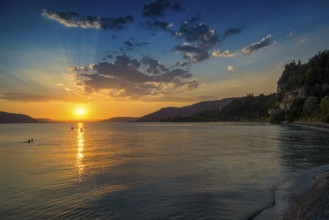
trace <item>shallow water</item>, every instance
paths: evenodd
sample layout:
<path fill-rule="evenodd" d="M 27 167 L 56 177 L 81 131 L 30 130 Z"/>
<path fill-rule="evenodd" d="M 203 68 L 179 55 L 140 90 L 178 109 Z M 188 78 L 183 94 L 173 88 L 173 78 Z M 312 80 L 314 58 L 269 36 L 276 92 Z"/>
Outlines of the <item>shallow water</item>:
<path fill-rule="evenodd" d="M 4 219 L 46 219 L 50 218 L 69 219 L 84 218 L 105 219 L 245 219 L 264 207 L 273 203 L 273 190 L 285 178 L 306 169 L 329 163 L 329 132 L 300 126 L 283 126 L 258 123 L 100 123 L 60 124 L 0 124 L 0 216 Z M 32 137 L 35 141 L 29 144 L 25 141 Z M 83 128 L 83 133 L 77 128 Z"/>

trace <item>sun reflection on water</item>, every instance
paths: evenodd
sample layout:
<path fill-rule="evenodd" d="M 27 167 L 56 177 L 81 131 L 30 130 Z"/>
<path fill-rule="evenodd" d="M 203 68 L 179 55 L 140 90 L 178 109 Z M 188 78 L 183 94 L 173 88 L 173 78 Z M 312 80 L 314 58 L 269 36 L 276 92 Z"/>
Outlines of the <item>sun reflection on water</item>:
<path fill-rule="evenodd" d="M 78 173 L 77 181 L 80 182 L 81 182 L 83 173 L 84 173 L 84 166 L 83 162 L 84 154 L 83 155 L 84 147 L 84 138 L 83 123 L 78 123 L 77 130 L 77 146 L 76 161 L 75 166 L 77 167 Z"/>

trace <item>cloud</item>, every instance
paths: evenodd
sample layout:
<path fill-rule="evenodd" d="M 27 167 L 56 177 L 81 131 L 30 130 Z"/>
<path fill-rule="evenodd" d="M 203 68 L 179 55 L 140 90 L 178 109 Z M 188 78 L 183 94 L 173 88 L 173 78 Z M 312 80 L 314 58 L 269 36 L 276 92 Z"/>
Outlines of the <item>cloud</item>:
<path fill-rule="evenodd" d="M 157 60 L 151 57 L 147 56 L 142 57 L 140 60 L 134 59 L 125 55 L 116 56 L 112 63 L 106 62 L 101 62 L 91 65 L 88 72 L 81 73 L 73 68 L 72 69 L 76 74 L 83 86 L 91 92 L 98 92 L 102 90 L 107 91 L 109 95 L 113 98 L 121 100 L 141 99 L 147 97 L 152 98 L 169 96 L 173 93 L 192 90 L 198 88 L 199 83 L 196 79 L 191 79 L 192 75 L 188 70 L 179 68 L 169 68 L 162 64 Z"/>
<path fill-rule="evenodd" d="M 160 62 L 148 56 L 144 56 L 141 60 L 141 63 L 145 65 L 146 67 L 146 73 L 151 74 L 160 74 L 164 72 L 168 71 L 168 67 L 167 69 L 163 64 L 158 63 Z"/>
<path fill-rule="evenodd" d="M 241 33 L 242 29 L 243 28 L 230 28 L 226 30 L 223 34 L 223 40 L 232 35 L 238 34 Z"/>
<path fill-rule="evenodd" d="M 270 33 L 269 35 L 263 38 L 259 41 L 250 45 L 250 46 L 243 48 L 242 51 L 244 54 L 251 54 L 267 46 L 271 45 L 271 40 L 272 36 Z"/>
<path fill-rule="evenodd" d="M 297 44 L 297 46 L 299 46 L 305 44 L 307 41 L 307 39 L 305 38 L 301 39 L 300 39 Z"/>
<path fill-rule="evenodd" d="M 235 69 L 233 65 L 228 65 L 227 68 L 227 70 L 231 73 L 235 72 Z"/>
<path fill-rule="evenodd" d="M 123 45 L 120 48 L 120 50 L 122 54 L 126 54 L 127 52 L 134 51 L 139 48 L 141 48 L 149 45 L 149 43 L 145 42 L 138 43 L 134 42 L 134 39 L 129 39 L 131 40 L 127 40 L 123 41 Z M 111 54 L 108 58 L 108 55 L 106 58 L 114 59 L 113 58 L 113 54 L 111 57 Z"/>
<path fill-rule="evenodd" d="M 211 28 L 208 24 L 204 23 L 200 23 L 200 19 L 199 16 L 196 16 L 187 21 L 182 22 L 180 27 L 176 35 L 179 38 L 183 39 L 186 42 L 182 45 L 176 45 L 174 48 L 175 51 L 180 51 L 184 52 L 184 57 L 195 63 L 208 59 L 211 55 L 209 51 L 218 41 L 218 35 L 215 30 Z"/>
<path fill-rule="evenodd" d="M 183 67 L 188 68 L 191 66 L 191 63 L 186 61 L 179 61 L 177 62 L 176 62 L 175 66 L 179 67 Z"/>
<path fill-rule="evenodd" d="M 174 11 L 182 11 L 185 9 L 179 4 L 181 3 L 171 3 L 170 1 L 166 0 L 158 0 L 154 1 L 146 3 L 145 4 L 143 8 L 143 16 L 146 17 L 155 18 L 160 17 L 164 17 L 166 9 L 170 9 Z"/>
<path fill-rule="evenodd" d="M 215 30 L 211 28 L 208 24 L 204 23 L 197 23 L 194 19 L 190 19 L 189 21 L 182 22 L 180 28 L 177 33 L 177 36 L 184 39 L 187 43 L 197 42 L 197 43 L 206 45 L 211 46 L 218 42 L 218 36 Z"/>
<path fill-rule="evenodd" d="M 174 50 L 177 51 L 181 51 L 185 53 L 184 56 L 184 58 L 186 58 L 192 62 L 195 63 L 200 62 L 209 58 L 210 56 L 210 52 L 208 51 L 209 47 L 202 44 L 194 45 L 184 44 L 186 45 L 179 45 L 175 46 Z"/>
<path fill-rule="evenodd" d="M 232 53 L 228 50 L 222 51 L 218 49 L 218 50 L 213 51 L 212 56 L 213 56 L 217 58 L 223 58 L 221 57 L 231 58 L 235 57 L 235 56 L 239 54 L 237 53 Z"/>
<path fill-rule="evenodd" d="M 174 25 L 173 24 L 165 21 L 160 21 L 154 20 L 152 21 L 148 21 L 141 23 L 141 26 L 150 30 L 162 30 L 167 32 L 171 34 L 171 35 L 175 35 L 175 31 L 174 31 L 170 28 Z"/>
<path fill-rule="evenodd" d="M 42 12 L 42 16 L 49 19 L 53 20 L 67 27 L 77 28 L 90 29 L 119 30 L 123 29 L 125 24 L 133 21 L 133 17 L 129 15 L 128 15 L 124 17 L 113 18 L 105 17 L 98 17 L 88 16 L 84 17 L 79 14 L 75 12 L 55 12 L 49 11 L 44 9 Z"/>

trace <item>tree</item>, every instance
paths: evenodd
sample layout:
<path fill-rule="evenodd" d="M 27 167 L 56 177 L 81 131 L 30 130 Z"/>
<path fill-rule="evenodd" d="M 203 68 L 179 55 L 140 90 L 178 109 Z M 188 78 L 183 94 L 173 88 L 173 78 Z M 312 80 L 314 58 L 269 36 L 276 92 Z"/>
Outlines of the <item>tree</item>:
<path fill-rule="evenodd" d="M 325 96 L 325 97 L 321 99 L 320 108 L 320 112 L 321 120 L 325 122 L 329 123 L 329 96 Z"/>
<path fill-rule="evenodd" d="M 302 111 L 302 117 L 307 118 L 305 119 L 310 119 L 314 117 L 319 109 L 319 101 L 317 97 L 310 96 L 305 100 Z"/>

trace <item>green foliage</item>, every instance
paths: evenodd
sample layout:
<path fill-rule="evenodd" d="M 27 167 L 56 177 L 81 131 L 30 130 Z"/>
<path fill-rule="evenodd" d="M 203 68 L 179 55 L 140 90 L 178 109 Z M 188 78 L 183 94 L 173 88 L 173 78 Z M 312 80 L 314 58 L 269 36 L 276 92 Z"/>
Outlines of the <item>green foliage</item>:
<path fill-rule="evenodd" d="M 282 93 L 293 90 L 299 88 L 304 87 L 306 92 L 306 96 L 325 97 L 323 96 L 329 95 L 329 89 L 323 87 L 324 83 L 325 84 L 329 85 L 329 49 L 319 53 L 309 60 L 309 62 L 305 64 L 301 64 L 299 60 L 298 65 L 294 61 L 286 65 L 281 77 L 278 82 L 278 86 L 282 89 Z"/>
<path fill-rule="evenodd" d="M 288 122 L 292 122 L 300 118 L 300 117 L 302 113 L 303 107 L 305 100 L 306 99 L 296 99 L 292 104 L 289 110 L 287 110 L 286 115 L 286 119 Z"/>
<path fill-rule="evenodd" d="M 325 96 L 325 97 L 321 99 L 320 108 L 320 116 L 322 121 L 329 123 L 329 96 Z"/>
<path fill-rule="evenodd" d="M 256 120 L 263 120 L 269 117 L 268 113 L 270 109 L 274 108 L 276 103 L 274 94 L 266 96 L 262 94 L 256 97 L 248 95 L 239 99 L 235 100 L 225 107 L 219 112 L 218 119 L 221 120 L 238 121 L 245 120 L 243 121 Z"/>
<path fill-rule="evenodd" d="M 309 119 L 309 120 L 317 117 L 319 109 L 319 102 L 318 98 L 311 96 L 307 98 L 304 103 L 301 116 L 305 119 Z"/>

